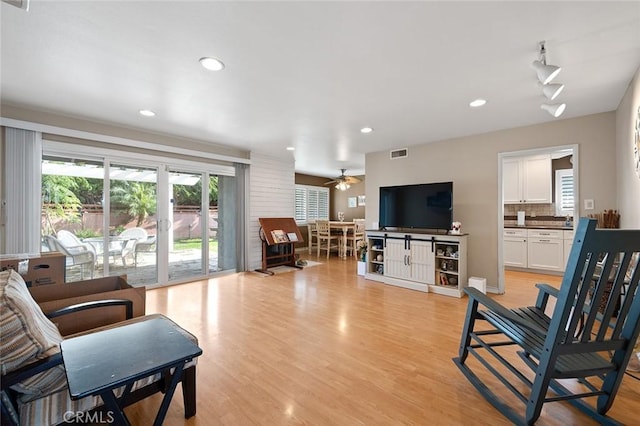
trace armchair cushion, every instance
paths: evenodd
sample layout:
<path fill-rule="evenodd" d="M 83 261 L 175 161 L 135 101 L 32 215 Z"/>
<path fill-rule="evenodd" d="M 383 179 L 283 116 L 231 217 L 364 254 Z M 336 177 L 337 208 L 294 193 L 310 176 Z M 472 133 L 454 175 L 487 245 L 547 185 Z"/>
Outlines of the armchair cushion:
<path fill-rule="evenodd" d="M 45 316 L 40 308 L 31 296 L 22 277 L 13 270 L 0 272 L 0 302 L 2 309 L 0 316 L 0 333 L 2 337 L 0 344 L 1 370 L 3 375 L 11 372 L 23 366 L 47 357 L 58 351 L 62 337 L 53 323 Z M 21 394 L 20 399 L 26 401 L 57 391 L 65 387 L 66 379 L 62 366 L 57 366 L 42 373 L 37 374 L 11 387 Z"/>

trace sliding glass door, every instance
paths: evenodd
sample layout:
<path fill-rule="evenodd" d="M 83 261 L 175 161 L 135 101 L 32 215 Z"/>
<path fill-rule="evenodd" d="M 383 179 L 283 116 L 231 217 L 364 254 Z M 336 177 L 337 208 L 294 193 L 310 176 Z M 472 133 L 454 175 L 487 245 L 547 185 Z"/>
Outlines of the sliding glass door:
<path fill-rule="evenodd" d="M 206 276 L 214 272 L 235 269 L 237 239 L 236 182 L 233 167 L 205 165 L 180 169 L 161 164 L 151 165 L 149 161 L 134 162 L 103 158 L 77 158 L 51 154 L 43 157 L 42 220 L 43 250 L 67 251 L 67 281 L 125 274 L 131 285 L 145 285 L 184 281 Z M 87 251 L 91 254 L 73 257 L 77 251 Z"/>

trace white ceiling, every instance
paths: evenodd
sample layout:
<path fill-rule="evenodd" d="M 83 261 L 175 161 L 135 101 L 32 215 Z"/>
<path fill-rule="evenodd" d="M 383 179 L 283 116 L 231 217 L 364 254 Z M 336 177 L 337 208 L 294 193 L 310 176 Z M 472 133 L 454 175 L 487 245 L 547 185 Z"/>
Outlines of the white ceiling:
<path fill-rule="evenodd" d="M 640 62 L 640 1 L 615 2 L 360 2 L 68 1 L 31 1 L 29 12 L 1 3 L 1 102 L 48 111 L 295 158 L 296 171 L 322 176 L 337 176 L 342 167 L 350 174 L 363 174 L 365 153 L 556 120 L 539 107 L 544 100 L 530 63 L 537 58 L 538 41 L 547 40 L 547 62 L 564 67 L 557 80 L 567 86 L 558 101 L 568 103 L 564 118 L 615 110 Z M 218 56 L 227 67 L 216 74 L 202 68 L 197 59 L 204 56 Z M 489 101 L 484 108 L 470 109 L 467 103 L 481 96 Z M 142 108 L 155 110 L 157 117 L 145 118 L 137 113 Z M 365 125 L 376 130 L 366 136 L 358 131 Z M 286 146 L 295 146 L 295 152 L 284 151 Z"/>

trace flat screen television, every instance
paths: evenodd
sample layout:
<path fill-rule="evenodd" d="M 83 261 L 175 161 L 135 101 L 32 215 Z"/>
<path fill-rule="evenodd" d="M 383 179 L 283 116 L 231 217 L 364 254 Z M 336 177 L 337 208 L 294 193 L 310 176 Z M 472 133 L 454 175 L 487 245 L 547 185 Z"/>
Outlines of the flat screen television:
<path fill-rule="evenodd" d="M 444 182 L 440 183 L 433 183 L 384 187 L 380 187 L 379 210 L 379 228 L 412 228 L 442 230 L 450 230 L 453 218 L 453 182 Z"/>

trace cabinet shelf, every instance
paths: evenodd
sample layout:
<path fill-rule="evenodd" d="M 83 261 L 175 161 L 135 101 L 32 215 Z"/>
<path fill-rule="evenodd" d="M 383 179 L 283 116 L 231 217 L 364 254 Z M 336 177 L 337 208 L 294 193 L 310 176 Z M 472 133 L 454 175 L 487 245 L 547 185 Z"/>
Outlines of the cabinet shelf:
<path fill-rule="evenodd" d="M 436 269 L 436 271 L 437 271 L 444 274 L 456 275 L 456 276 L 460 274 L 456 271 L 448 270 Z"/>
<path fill-rule="evenodd" d="M 372 260 L 371 263 L 374 264 L 384 264 L 384 261 L 379 261 L 375 260 L 377 261 Z"/>

